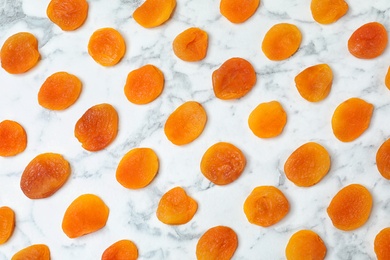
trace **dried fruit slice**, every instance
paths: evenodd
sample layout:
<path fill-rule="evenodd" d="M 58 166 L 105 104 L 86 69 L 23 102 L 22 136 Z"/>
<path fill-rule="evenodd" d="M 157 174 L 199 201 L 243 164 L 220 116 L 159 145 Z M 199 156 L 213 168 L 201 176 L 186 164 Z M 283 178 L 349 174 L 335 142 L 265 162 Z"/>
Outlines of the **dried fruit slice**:
<path fill-rule="evenodd" d="M 250 223 L 264 227 L 268 227 L 273 225 L 279 222 L 286 216 L 290 209 L 289 202 L 283 193 L 277 188 L 273 186 L 259 186 L 254 189 L 247 198 L 244 203 L 244 212 L 247 218 Z"/>
<path fill-rule="evenodd" d="M 124 239 L 125 240 L 120 240 L 114 243 L 105 250 L 102 255 L 101 260 L 134 260 L 138 259 L 138 251 L 137 247 L 132 241 Z"/>
<path fill-rule="evenodd" d="M 356 229 L 364 225 L 367 221 L 370 215 L 372 206 L 372 197 L 369 191 L 363 186 L 359 184 L 351 184 L 341 189 L 332 199 L 327 209 L 327 212 L 334 226 L 340 230 L 349 231 Z"/>
<path fill-rule="evenodd" d="M 88 15 L 88 2 L 85 0 L 51 0 L 47 8 L 46 12 L 49 19 L 63 30 L 66 31 L 72 31 L 78 28 L 83 25 Z"/>
<path fill-rule="evenodd" d="M 150 28 L 159 26 L 168 20 L 171 16 L 176 5 L 176 0 L 147 0 L 133 12 L 133 18 L 137 23 L 146 28 Z"/>
<path fill-rule="evenodd" d="M 94 106 L 88 109 L 76 123 L 74 132 L 75 136 L 82 144 L 83 148 L 89 151 L 97 151 L 101 150 L 105 148 L 116 138 L 118 130 L 118 116 L 117 112 L 113 106 L 109 104 L 103 103 Z"/>
<path fill-rule="evenodd" d="M 206 231 L 199 239 L 196 248 L 196 256 L 198 260 L 209 260 L 213 259 L 224 260 L 228 260 L 232 258 L 237 248 L 238 244 L 238 240 L 237 235 L 234 230 L 229 227 L 225 226 L 216 226 Z"/>
<path fill-rule="evenodd" d="M 69 206 L 66 210 L 63 217 L 62 224 L 62 228 L 64 233 L 70 238 L 76 238 L 99 230 L 105 226 L 108 218 L 109 213 L 109 209 L 101 198 L 93 194 L 83 194 L 75 199 Z"/>
<path fill-rule="evenodd" d="M 369 127 L 374 107 L 373 105 L 359 98 L 350 98 L 339 105 L 335 110 L 332 117 L 332 126 L 333 132 L 336 138 L 343 142 L 350 142 L 356 139 L 362 135 L 367 129 Z"/>
<path fill-rule="evenodd" d="M 343 0 L 312 0 L 311 3 L 311 7 L 310 5 L 312 15 L 315 21 L 321 24 L 329 24 L 333 23 L 337 21 L 346 14 L 349 8 L 348 4 Z"/>
<path fill-rule="evenodd" d="M 220 13 L 231 22 L 234 23 L 242 23 L 249 19 L 256 11 L 260 3 L 260 0 L 243 0 L 239 1 L 235 0 L 221 0 L 220 3 Z"/>
<path fill-rule="evenodd" d="M 226 61 L 216 70 L 212 74 L 212 79 L 213 89 L 216 97 L 224 100 L 237 99 L 242 97 L 246 95 L 253 87 L 256 83 L 256 73 L 252 65 L 246 60 L 241 58 L 232 58 Z"/>
<path fill-rule="evenodd" d="M 225 142 L 219 142 L 209 147 L 202 157 L 200 165 L 201 171 L 206 178 L 215 184 L 220 185 L 226 185 L 231 183 L 240 177 L 245 167 L 246 163 L 246 159 L 244 155 L 241 150 L 232 144 Z"/>
<path fill-rule="evenodd" d="M 386 87 L 390 90 L 390 67 L 389 67 L 385 77 L 385 83 Z"/>
<path fill-rule="evenodd" d="M 201 104 L 197 102 L 193 101 L 188 101 L 183 104 L 176 109 L 168 118 L 165 124 L 164 129 L 165 134 L 172 143 L 176 145 L 184 145 L 190 143 L 200 136 L 203 131 L 207 121 L 207 116 L 206 112 Z"/>
<path fill-rule="evenodd" d="M 281 23 L 273 26 L 269 29 L 264 38 L 262 44 L 262 49 L 267 58 L 274 61 L 279 61 L 284 60 L 292 56 L 297 51 L 301 44 L 302 36 L 300 31 L 296 25 L 285 23 Z"/>
<path fill-rule="evenodd" d="M 199 61 L 205 58 L 207 53 L 208 45 L 208 36 L 207 32 L 199 28 L 194 27 L 187 29 L 176 36 L 173 42 L 173 50 L 175 55 L 182 60 L 191 62 L 195 61 Z"/>
<path fill-rule="evenodd" d="M 14 121 L 10 120 L 5 120 L 0 123 L 0 156 L 7 157 L 16 155 L 24 151 L 27 145 L 27 135 L 23 127 L 18 123 Z"/>
<path fill-rule="evenodd" d="M 374 242 L 374 249 L 376 256 L 378 260 L 386 260 L 390 259 L 390 228 L 388 227 L 383 229 L 376 235 Z"/>
<path fill-rule="evenodd" d="M 383 177 L 389 180 L 390 180 L 390 139 L 388 139 L 380 146 L 376 154 L 376 162 L 378 170 Z"/>
<path fill-rule="evenodd" d="M 10 208 L 6 206 L 2 206 L 4 207 L 0 207 L 0 245 L 1 245 L 7 242 L 12 235 L 15 227 L 15 215 L 14 211 Z"/>
<path fill-rule="evenodd" d="M 50 250 L 48 246 L 44 244 L 36 244 L 29 246 L 19 251 L 15 254 L 12 256 L 11 260 L 49 260 L 51 259 L 50 254 Z"/>
<path fill-rule="evenodd" d="M 287 120 L 287 115 L 285 111 L 281 105 L 278 101 L 272 101 L 270 102 L 262 103 L 257 106 L 250 114 L 248 119 L 248 123 L 249 127 L 254 134 L 258 137 L 263 138 L 272 138 L 277 136 L 281 134 L 286 124 Z"/>
<path fill-rule="evenodd" d="M 8 38 L 4 43 L 1 49 L 0 57 L 1 65 L 8 73 L 13 74 L 20 74 L 26 72 L 35 66 L 38 62 L 40 58 L 40 54 L 38 48 L 38 42 L 36 38 L 33 34 L 26 32 L 21 32 L 13 35 Z"/>
<path fill-rule="evenodd" d="M 326 255 L 327 250 L 326 246 L 320 236 L 316 233 L 310 230 L 300 230 L 292 235 L 289 240 L 285 250 L 287 260 L 315 259 L 317 260 L 324 259 Z"/>
<path fill-rule="evenodd" d="M 351 54 L 356 57 L 362 59 L 371 59 L 375 58 L 379 56 L 383 53 L 387 46 L 388 40 L 388 35 L 385 27 L 381 24 L 377 22 L 371 22 L 363 25 L 353 32 L 351 36 L 348 41 L 348 49 Z"/>

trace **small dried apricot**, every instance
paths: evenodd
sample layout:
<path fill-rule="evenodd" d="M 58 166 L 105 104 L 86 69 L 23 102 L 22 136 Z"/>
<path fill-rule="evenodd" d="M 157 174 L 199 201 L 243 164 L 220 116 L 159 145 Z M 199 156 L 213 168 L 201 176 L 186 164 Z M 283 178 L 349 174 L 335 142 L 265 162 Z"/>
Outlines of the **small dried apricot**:
<path fill-rule="evenodd" d="M 383 229 L 376 235 L 374 242 L 374 249 L 376 256 L 378 260 L 386 260 L 390 259 L 390 228 L 388 227 Z"/>
<path fill-rule="evenodd" d="M 385 77 L 385 83 L 386 87 L 390 90 L 390 67 L 389 67 Z"/>
<path fill-rule="evenodd" d="M 15 215 L 14 211 L 10 208 L 6 206 L 2 206 L 4 207 L 0 207 L 0 245 L 6 243 L 12 235 L 15 227 Z"/>
<path fill-rule="evenodd" d="M 72 31 L 78 28 L 83 25 L 88 15 L 88 8 L 89 8 L 87 0 L 51 0 L 47 8 L 46 12 L 49 19 L 55 24 L 65 31 Z"/>
<path fill-rule="evenodd" d="M 137 23 L 146 28 L 150 28 L 159 26 L 168 20 L 171 16 L 176 5 L 176 0 L 147 0 L 133 12 L 133 18 Z"/>
<path fill-rule="evenodd" d="M 191 62 L 195 61 L 199 61 L 205 58 L 207 53 L 208 45 L 208 36 L 207 32 L 199 28 L 194 27 L 187 29 L 176 36 L 173 42 L 173 50 L 175 55 L 179 58 L 185 61 L 189 61 Z"/>
<path fill-rule="evenodd" d="M 137 247 L 132 241 L 124 239 L 125 240 L 120 240 L 114 243 L 105 250 L 102 255 L 101 260 L 134 260 L 138 259 L 138 251 Z"/>
<path fill-rule="evenodd" d="M 23 127 L 18 123 L 14 121 L 10 120 L 5 120 L 0 123 L 0 156 L 7 157 L 16 155 L 24 151 L 27 145 L 27 135 Z"/>
<path fill-rule="evenodd" d="M 383 177 L 389 180 L 390 180 L 390 139 L 388 139 L 380 146 L 376 154 L 376 162 L 378 170 Z"/>
<path fill-rule="evenodd" d="M 216 70 L 212 74 L 212 79 L 213 89 L 216 97 L 224 100 L 237 99 L 242 97 L 246 95 L 253 87 L 256 83 L 256 73 L 252 65 L 246 60 L 241 58 L 232 58 L 226 61 Z"/>
<path fill-rule="evenodd" d="M 316 233 L 310 230 L 300 230 L 291 236 L 286 247 L 285 252 L 287 260 L 293 260 L 312 259 L 317 260 L 324 259 L 326 255 L 327 250 L 326 246 L 320 236 Z"/>
<path fill-rule="evenodd" d="M 351 184 L 341 189 L 332 199 L 327 209 L 327 212 L 334 226 L 340 230 L 349 231 L 356 229 L 360 227 L 366 223 L 370 215 L 372 206 L 372 197 L 369 191 L 363 186 L 359 184 Z"/>
<path fill-rule="evenodd" d="M 343 0 L 312 0 L 311 3 L 311 7 L 310 5 L 312 15 L 315 21 L 321 24 L 330 24 L 335 22 L 345 15 L 347 12 L 349 8 L 348 4 Z"/>
<path fill-rule="evenodd" d="M 11 260 L 49 260 L 51 259 L 50 254 L 50 250 L 48 246 L 44 244 L 36 244 L 29 246 L 19 251 L 15 254 L 12 256 Z"/>
<path fill-rule="evenodd" d="M 220 3 L 220 13 L 231 22 L 234 23 L 242 23 L 249 19 L 256 11 L 260 3 L 260 0 L 243 0 L 239 1 L 235 0 L 221 0 Z"/>

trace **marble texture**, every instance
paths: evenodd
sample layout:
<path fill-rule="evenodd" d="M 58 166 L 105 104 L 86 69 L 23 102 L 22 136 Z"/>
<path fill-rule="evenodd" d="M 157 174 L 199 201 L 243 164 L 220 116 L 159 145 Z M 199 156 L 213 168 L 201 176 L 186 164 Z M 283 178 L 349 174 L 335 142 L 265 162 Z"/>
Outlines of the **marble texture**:
<path fill-rule="evenodd" d="M 130 239 L 137 245 L 140 259 L 194 259 L 197 240 L 209 228 L 218 225 L 227 225 L 238 233 L 239 245 L 233 259 L 245 260 L 258 259 L 273 260 L 285 258 L 284 250 L 290 235 L 301 229 L 311 229 L 321 236 L 327 247 L 327 259 L 375 259 L 373 244 L 374 237 L 381 229 L 390 226 L 390 182 L 382 177 L 376 168 L 375 155 L 378 148 L 390 135 L 390 92 L 383 83 L 390 61 L 389 47 L 379 58 L 371 60 L 358 60 L 347 51 L 347 41 L 354 30 L 369 21 L 379 21 L 389 30 L 390 1 L 347 0 L 350 8 L 347 14 L 336 23 L 324 26 L 314 22 L 310 12 L 310 0 L 263 0 L 254 16 L 242 24 L 233 24 L 219 14 L 219 0 L 177 0 L 177 6 L 171 19 L 159 28 L 146 29 L 137 24 L 132 17 L 133 11 L 141 4 L 142 0 L 89 0 L 89 14 L 85 24 L 74 32 L 64 32 L 47 18 L 45 10 L 50 0 L 0 0 L 0 45 L 12 34 L 22 31 L 32 32 L 38 39 L 41 59 L 35 68 L 22 75 L 11 75 L 0 68 L 0 120 L 9 119 L 17 121 L 25 127 L 28 137 L 28 148 L 16 157 L 0 158 L 0 206 L 7 205 L 16 211 L 16 228 L 10 240 L 0 247 L 0 260 L 10 259 L 15 252 L 31 244 L 44 243 L 50 247 L 52 259 L 99 259 L 105 248 L 120 239 Z M 43 152 L 59 152 L 71 163 L 72 173 L 67 183 L 51 197 L 39 200 L 30 200 L 22 192 L 19 185 L 21 173 L 31 159 Z M 351 183 L 360 183 L 367 187 L 373 195 L 374 203 L 370 218 L 364 226 L 354 231 L 346 232 L 335 229 L 325 211 L 329 202 L 339 189 Z M 73 134 L 75 122 L 89 107 L 104 102 L 110 103 L 117 109 L 120 119 L 118 136 L 112 144 L 102 151 L 93 153 L 84 150 Z M 299 146 L 310 141 L 321 143 L 329 152 L 332 160 L 330 172 L 321 182 L 311 188 L 298 188 L 286 178 L 283 171 L 284 160 Z M 76 239 L 69 239 L 61 230 L 62 217 L 69 203 L 83 193 L 94 193 L 103 199 L 111 210 L 107 225 L 99 231 Z M 202 176 L 199 167 L 200 159 L 208 147 L 219 141 L 231 142 L 243 151 L 247 159 L 245 171 L 238 180 L 228 186 L 215 186 Z M 248 95 L 238 100 L 225 101 L 215 98 L 211 82 L 211 73 L 230 57 L 242 57 L 253 63 L 258 79 L 256 85 Z M 251 225 L 243 213 L 243 203 L 253 188 L 261 185 L 274 185 L 283 191 L 291 204 L 291 211 L 282 221 L 268 228 Z M 155 150 L 160 160 L 160 170 L 154 181 L 146 188 L 139 190 L 127 190 L 115 180 L 115 170 L 121 158 L 126 152 L 135 147 L 149 147 Z M 330 122 L 334 109 L 343 101 L 351 97 L 359 97 L 373 104 L 375 108 L 370 127 L 361 137 L 351 143 L 342 143 L 333 136 Z M 175 108 L 189 100 L 195 100 L 203 104 L 208 114 L 208 122 L 202 135 L 191 144 L 179 147 L 169 142 L 164 134 L 163 127 L 166 119 Z M 40 107 L 37 101 L 38 90 L 47 77 L 58 70 L 76 74 L 84 82 L 80 99 L 68 109 L 60 112 L 50 111 Z M 163 94 L 152 103 L 140 106 L 131 104 L 122 91 L 129 71 L 149 63 L 153 64 L 163 71 L 166 80 Z M 198 212 L 188 224 L 177 226 L 168 226 L 160 222 L 154 214 L 161 195 L 175 186 L 182 186 L 199 204 Z M 93 31 L 102 27 L 113 27 L 120 31 L 126 40 L 127 51 L 122 61 L 114 67 L 106 68 L 96 64 L 86 51 L 88 40 Z M 268 60 L 261 50 L 262 39 L 270 26 L 281 22 L 293 23 L 298 26 L 303 36 L 301 47 L 289 60 L 278 62 Z M 247 124 L 248 115 L 259 103 L 277 99 L 287 111 L 288 122 L 281 136 L 267 140 L 254 137 Z M 335 74 L 331 94 L 320 103 L 310 103 L 300 96 L 294 84 L 294 76 L 307 67 L 319 63 L 328 63 Z M 201 62 L 190 63 L 179 60 L 173 53 L 171 45 L 175 36 L 185 29 L 196 25 L 209 33 L 209 47 L 207 57 Z"/>

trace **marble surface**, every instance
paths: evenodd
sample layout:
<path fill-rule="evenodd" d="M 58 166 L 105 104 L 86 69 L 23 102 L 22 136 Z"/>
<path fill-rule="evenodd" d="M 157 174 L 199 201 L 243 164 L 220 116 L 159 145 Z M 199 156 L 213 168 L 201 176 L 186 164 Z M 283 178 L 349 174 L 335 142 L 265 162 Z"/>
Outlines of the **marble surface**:
<path fill-rule="evenodd" d="M 16 227 L 11 239 L 0 247 L 0 260 L 10 259 L 15 252 L 31 244 L 44 243 L 50 247 L 52 259 L 99 259 L 105 248 L 120 239 L 130 239 L 137 245 L 140 259 L 194 259 L 197 240 L 208 229 L 217 225 L 227 225 L 238 233 L 239 245 L 233 259 L 285 259 L 284 249 L 290 236 L 300 229 L 311 229 L 321 236 L 328 248 L 327 259 L 375 259 L 373 244 L 374 236 L 382 229 L 390 225 L 390 182 L 382 177 L 376 168 L 375 157 L 377 149 L 390 135 L 390 92 L 383 83 L 390 61 L 390 49 L 386 49 L 383 55 L 373 60 L 358 60 L 347 51 L 347 41 L 353 31 L 365 23 L 377 20 L 389 29 L 390 1 L 348 0 L 349 12 L 336 23 L 324 26 L 314 22 L 310 12 L 310 0 L 263 0 L 254 16 L 242 24 L 233 24 L 219 14 L 219 0 L 178 0 L 174 14 L 168 22 L 154 29 L 145 29 L 136 23 L 131 15 L 142 0 L 89 0 L 89 14 L 85 24 L 74 32 L 64 32 L 47 18 L 45 10 L 50 0 L 0 0 L 0 45 L 12 34 L 22 31 L 32 32 L 38 39 L 41 58 L 37 66 L 25 74 L 11 75 L 0 68 L 0 121 L 7 119 L 15 120 L 25 127 L 28 137 L 28 148 L 16 157 L 0 158 L 0 205 L 12 207 L 16 214 Z M 61 153 L 71 163 L 72 171 L 70 179 L 57 193 L 46 199 L 30 200 L 22 192 L 19 185 L 21 173 L 32 158 L 43 152 Z M 118 135 L 114 142 L 104 150 L 93 153 L 84 150 L 73 134 L 75 122 L 89 107 L 103 102 L 110 103 L 117 109 L 120 118 Z M 340 231 L 333 226 L 326 212 L 331 198 L 343 187 L 352 183 L 360 183 L 369 189 L 373 196 L 374 203 L 369 221 L 362 227 L 350 232 Z M 311 188 L 298 188 L 286 178 L 283 171 L 284 163 L 293 150 L 310 140 L 320 143 L 329 151 L 332 160 L 330 172 L 321 182 Z M 110 209 L 107 225 L 97 232 L 75 239 L 68 238 L 61 229 L 61 221 L 66 208 L 75 198 L 84 193 L 94 193 L 103 199 Z M 231 142 L 241 149 L 247 158 L 247 165 L 241 177 L 232 184 L 225 186 L 214 186 L 200 173 L 200 160 L 207 148 L 219 141 Z M 230 57 L 242 57 L 251 62 L 257 73 L 258 81 L 250 93 L 240 100 L 224 101 L 216 98 L 212 90 L 211 73 Z M 282 190 L 290 202 L 291 210 L 282 221 L 268 228 L 259 227 L 248 222 L 243 211 L 243 203 L 253 188 L 261 185 L 273 185 Z M 184 146 L 175 146 L 167 140 L 163 130 L 165 120 L 174 109 L 187 100 L 195 100 L 203 104 L 208 114 L 208 122 L 202 135 L 192 143 Z M 160 168 L 157 176 L 149 186 L 140 190 L 130 190 L 121 186 L 115 179 L 116 167 L 124 154 L 134 147 L 149 147 L 155 150 L 160 160 Z M 334 109 L 343 101 L 351 97 L 359 97 L 373 104 L 375 108 L 369 129 L 354 142 L 342 143 L 333 136 L 330 122 Z M 76 74 L 84 82 L 80 99 L 68 109 L 60 112 L 50 111 L 39 106 L 37 99 L 38 90 L 47 77 L 58 70 Z M 140 106 L 131 104 L 122 92 L 129 71 L 149 63 L 159 67 L 165 75 L 165 87 L 161 96 L 152 103 Z M 298 26 L 303 36 L 301 47 L 289 60 L 278 62 L 268 60 L 261 50 L 262 39 L 270 26 L 281 22 L 289 22 Z M 158 220 L 155 213 L 160 196 L 175 186 L 182 186 L 199 204 L 198 211 L 189 223 L 178 226 L 168 226 Z M 108 68 L 100 66 L 88 55 L 87 44 L 90 36 L 97 28 L 113 27 L 122 33 L 126 40 L 127 51 L 122 61 L 116 66 Z M 277 99 L 286 110 L 288 117 L 287 125 L 280 137 L 264 140 L 253 135 L 247 124 L 248 115 L 259 103 Z M 329 96 L 320 103 L 310 103 L 300 96 L 294 84 L 294 77 L 305 68 L 320 63 L 329 63 L 334 73 L 333 86 Z M 190 63 L 179 60 L 172 51 L 172 41 L 177 34 L 194 25 L 205 30 L 209 33 L 209 47 L 207 56 L 203 61 Z"/>

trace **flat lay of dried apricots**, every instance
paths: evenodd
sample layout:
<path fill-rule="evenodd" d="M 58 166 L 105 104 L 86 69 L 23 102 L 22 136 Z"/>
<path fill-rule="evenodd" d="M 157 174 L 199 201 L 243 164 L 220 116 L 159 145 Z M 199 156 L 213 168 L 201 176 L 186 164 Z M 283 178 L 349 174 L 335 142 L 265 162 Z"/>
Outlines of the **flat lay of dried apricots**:
<path fill-rule="evenodd" d="M 146 28 L 151 28 L 159 26 L 166 22 L 171 16 L 176 6 L 176 0 L 147 0 L 133 12 L 133 17 L 136 22 L 142 26 Z"/>
<path fill-rule="evenodd" d="M 27 135 L 24 128 L 18 122 L 11 120 L 5 120 L 0 123 L 0 156 L 7 157 L 14 156 L 21 153 L 26 149 L 27 145 Z"/>
<path fill-rule="evenodd" d="M 5 243 L 9 240 L 13 233 L 15 226 L 15 214 L 13 210 L 9 207 L 5 206 L 1 207 L 0 208 L 0 245 L 4 244 Z"/>
<path fill-rule="evenodd" d="M 383 229 L 376 235 L 376 236 L 374 240 L 374 251 L 378 260 L 385 260 L 390 259 L 390 228 L 388 227 Z"/>
<path fill-rule="evenodd" d="M 116 242 L 111 245 L 104 251 L 102 255 L 101 260 L 134 260 L 138 259 L 138 249 L 136 245 L 131 241 L 126 239 L 124 239 Z"/>
<path fill-rule="evenodd" d="M 286 247 L 285 251 L 286 259 L 290 260 L 313 259 L 318 260 L 324 259 L 326 255 L 327 251 L 326 245 L 318 234 L 310 230 L 300 230 L 293 234 L 290 238 Z"/>
<path fill-rule="evenodd" d="M 65 31 L 72 31 L 77 29 L 82 26 L 87 18 L 89 6 L 87 0 L 51 0 L 48 6 L 47 5 L 46 13 L 49 19 L 55 24 Z"/>
<path fill-rule="evenodd" d="M 176 36 L 172 43 L 174 54 L 183 61 L 187 61 L 191 62 L 203 60 L 206 56 L 208 48 L 208 36 L 207 32 L 199 28 L 195 27 L 192 27 L 185 30 Z"/>
<path fill-rule="evenodd" d="M 390 91 L 390 67 L 389 67 L 386 74 L 385 79 L 385 85 Z"/>
<path fill-rule="evenodd" d="M 51 258 L 50 254 L 50 250 L 48 246 L 44 244 L 36 244 L 32 245 L 22 249 L 16 253 L 12 256 L 11 260 L 50 260 Z"/>
<path fill-rule="evenodd" d="M 321 24 L 329 24 L 333 23 L 337 21 L 347 13 L 349 9 L 349 7 L 345 0 L 312 0 L 311 3 L 310 7 L 312 15 L 315 21 Z"/>
<path fill-rule="evenodd" d="M 234 23 L 242 23 L 249 19 L 256 11 L 260 3 L 260 0 L 244 0 L 240 1 L 234 0 L 221 0 L 220 3 L 220 13 L 231 22 Z"/>
<path fill-rule="evenodd" d="M 382 143 L 382 144 L 377 151 L 376 156 L 376 162 L 377 168 L 381 175 L 385 178 L 389 180 L 390 180 L 390 139 L 389 139 Z"/>

